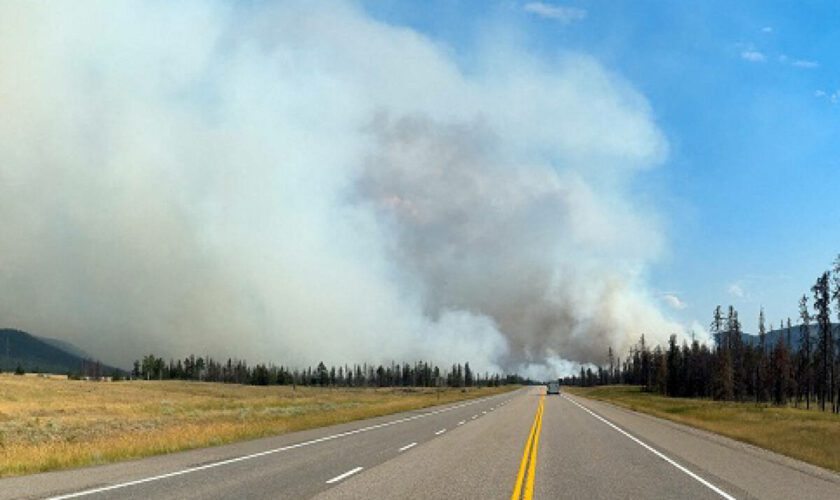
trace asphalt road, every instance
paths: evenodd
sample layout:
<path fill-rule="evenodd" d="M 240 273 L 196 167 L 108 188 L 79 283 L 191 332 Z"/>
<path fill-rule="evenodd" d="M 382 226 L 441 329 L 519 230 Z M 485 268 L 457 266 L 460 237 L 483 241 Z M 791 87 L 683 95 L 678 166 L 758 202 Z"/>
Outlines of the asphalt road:
<path fill-rule="evenodd" d="M 840 475 L 722 437 L 600 403 L 564 395 L 542 396 L 542 389 L 530 388 L 489 398 L 276 437 L 110 465 L 0 480 L 0 498 L 322 498 L 510 498 L 515 489 L 521 498 L 777 498 L 840 499 Z"/>

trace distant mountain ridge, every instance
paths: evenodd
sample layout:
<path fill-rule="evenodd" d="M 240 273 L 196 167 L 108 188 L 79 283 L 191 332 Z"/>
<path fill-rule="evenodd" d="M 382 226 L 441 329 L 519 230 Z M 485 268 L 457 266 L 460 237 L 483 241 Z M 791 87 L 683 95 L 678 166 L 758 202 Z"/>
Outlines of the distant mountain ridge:
<path fill-rule="evenodd" d="M 86 353 L 67 342 L 55 339 L 37 337 L 26 332 L 14 329 L 0 329 L 0 367 L 4 372 L 13 371 L 19 366 L 28 372 L 36 371 L 45 373 L 74 374 L 81 373 L 84 365 L 96 361 Z M 101 363 L 102 373 L 111 374 L 115 368 Z"/>
<path fill-rule="evenodd" d="M 770 348 L 776 345 L 780 338 L 786 343 L 788 339 L 787 327 L 766 332 L 766 345 Z M 792 325 L 790 329 L 790 349 L 795 351 L 799 350 L 800 341 L 802 337 L 803 329 L 803 325 Z M 742 332 L 742 339 L 745 344 L 756 346 L 760 343 L 759 335 Z M 816 346 L 819 339 L 818 325 L 812 323 L 809 330 L 812 346 Z M 832 324 L 835 342 L 840 334 L 840 324 Z M 715 336 L 716 343 L 719 343 L 719 334 Z"/>
<path fill-rule="evenodd" d="M 38 339 L 46 343 L 77 357 L 85 359 L 95 359 L 95 357 L 75 345 L 63 340 L 48 337 L 34 336 Z"/>

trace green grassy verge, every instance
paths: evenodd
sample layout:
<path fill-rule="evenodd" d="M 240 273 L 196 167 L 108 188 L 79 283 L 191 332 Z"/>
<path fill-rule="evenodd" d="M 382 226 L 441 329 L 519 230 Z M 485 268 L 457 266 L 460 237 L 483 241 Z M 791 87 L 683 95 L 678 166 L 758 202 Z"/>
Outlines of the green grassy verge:
<path fill-rule="evenodd" d="M 644 392 L 638 387 L 628 386 L 604 386 L 591 388 L 563 387 L 570 394 L 607 402 L 626 408 L 713 432 L 835 471 L 840 473 L 840 415 L 817 411 L 752 403 L 721 402 L 701 399 L 673 398 Z"/>

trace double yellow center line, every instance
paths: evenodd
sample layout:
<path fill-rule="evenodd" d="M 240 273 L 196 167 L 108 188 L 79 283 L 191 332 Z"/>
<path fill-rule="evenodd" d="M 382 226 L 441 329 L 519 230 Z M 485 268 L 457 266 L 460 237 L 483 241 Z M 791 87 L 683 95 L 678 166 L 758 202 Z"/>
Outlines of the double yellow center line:
<path fill-rule="evenodd" d="M 545 395 L 543 394 L 540 399 L 536 414 L 525 447 L 518 472 L 514 489 L 511 498 L 513 500 L 531 500 L 533 496 L 538 447 L 543 415 Z M 524 492 L 523 489 L 523 481 L 524 483 Z"/>

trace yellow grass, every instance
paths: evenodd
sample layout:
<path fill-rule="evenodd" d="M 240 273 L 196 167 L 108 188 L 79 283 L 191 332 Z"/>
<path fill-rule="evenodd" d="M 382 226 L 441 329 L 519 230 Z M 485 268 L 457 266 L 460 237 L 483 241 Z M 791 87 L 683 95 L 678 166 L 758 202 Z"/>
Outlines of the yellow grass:
<path fill-rule="evenodd" d="M 513 388 L 445 389 L 439 393 L 434 389 L 334 389 L 244 386 L 197 382 L 165 381 L 102 382 L 76 381 L 57 378 L 0 374 L 0 477 L 93 464 L 97 464 L 237 441 L 334 424 L 500 393 Z"/>
<path fill-rule="evenodd" d="M 722 402 L 701 399 L 671 398 L 642 392 L 639 387 L 623 386 L 606 386 L 591 388 L 565 387 L 569 393 L 612 403 L 627 408 L 720 434 L 835 471 L 840 472 L 840 415 L 811 410 L 746 403 Z"/>

